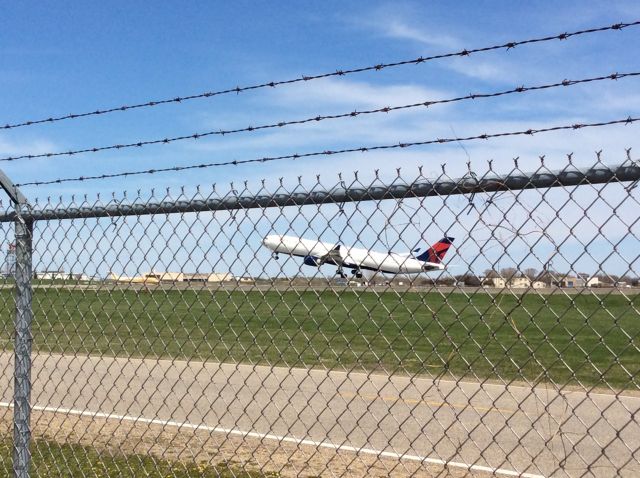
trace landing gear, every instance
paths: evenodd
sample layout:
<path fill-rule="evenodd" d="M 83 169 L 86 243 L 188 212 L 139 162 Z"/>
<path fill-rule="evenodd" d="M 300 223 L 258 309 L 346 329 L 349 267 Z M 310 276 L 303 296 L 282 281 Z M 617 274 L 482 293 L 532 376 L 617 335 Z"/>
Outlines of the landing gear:
<path fill-rule="evenodd" d="M 351 271 L 352 275 L 354 275 L 357 279 L 361 279 L 363 276 L 363 275 L 362 271 L 358 269 L 355 269 Z"/>
<path fill-rule="evenodd" d="M 272 255 L 273 259 L 278 260 L 279 260 L 279 255 L 277 253 L 273 253 Z"/>
<path fill-rule="evenodd" d="M 347 278 L 347 276 L 344 272 L 342 268 L 338 268 L 336 272 L 336 275 L 343 279 Z"/>

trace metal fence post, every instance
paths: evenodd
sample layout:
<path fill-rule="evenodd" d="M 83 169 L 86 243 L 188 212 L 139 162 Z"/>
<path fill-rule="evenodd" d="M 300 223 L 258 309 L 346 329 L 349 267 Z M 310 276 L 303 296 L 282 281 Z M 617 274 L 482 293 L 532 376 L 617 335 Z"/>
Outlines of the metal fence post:
<path fill-rule="evenodd" d="M 16 249 L 15 284 L 15 305 L 14 380 L 14 397 L 13 436 L 14 440 L 13 457 L 13 473 L 16 478 L 28 478 L 31 458 L 30 451 L 31 432 L 30 423 L 31 367 L 32 333 L 31 328 L 33 315 L 32 306 L 32 249 L 33 219 L 29 214 L 23 215 L 30 212 L 27 200 L 13 184 L 9 178 L 0 169 L 0 185 L 9 196 L 15 205 L 15 237 Z"/>
<path fill-rule="evenodd" d="M 32 245 L 33 223 L 32 219 L 25 219 L 20 213 L 20 206 L 18 204 L 15 227 L 16 254 L 15 285 L 16 283 L 15 346 L 14 405 L 14 452 L 13 461 L 14 477 L 19 478 L 28 478 L 30 462 L 30 441 L 31 437 L 30 420 L 31 368 L 32 333 L 31 328 L 33 315 L 32 308 Z"/>

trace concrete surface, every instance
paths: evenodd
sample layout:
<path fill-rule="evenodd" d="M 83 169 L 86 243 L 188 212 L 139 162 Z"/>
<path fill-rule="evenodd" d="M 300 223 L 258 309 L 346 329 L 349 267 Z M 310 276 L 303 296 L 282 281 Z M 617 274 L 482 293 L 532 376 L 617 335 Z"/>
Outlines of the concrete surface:
<path fill-rule="evenodd" d="M 382 375 L 230 364 L 49 354 L 40 353 L 33 356 L 33 403 L 39 411 L 88 417 L 94 420 L 114 420 L 158 424 L 166 428 L 207 430 L 225 440 L 232 436 L 246 440 L 285 442 L 309 449 L 329 448 L 348 453 L 373 455 L 382 460 L 409 460 L 481 472 L 487 471 L 504 476 L 570 476 L 625 477 L 640 476 L 640 422 L 640 396 L 631 394 L 586 393 L 582 391 L 559 391 L 553 386 L 523 387 Z M 13 355 L 3 352 L 0 356 L 0 397 L 3 402 L 11 402 Z"/>

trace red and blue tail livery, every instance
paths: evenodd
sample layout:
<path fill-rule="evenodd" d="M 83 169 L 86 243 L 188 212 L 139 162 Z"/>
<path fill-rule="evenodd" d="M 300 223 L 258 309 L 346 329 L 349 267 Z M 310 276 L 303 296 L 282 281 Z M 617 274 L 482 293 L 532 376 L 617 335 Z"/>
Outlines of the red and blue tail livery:
<path fill-rule="evenodd" d="M 428 250 L 415 258 L 421 261 L 438 264 L 441 263 L 452 244 L 455 238 L 446 236 L 445 237 L 427 249 Z"/>

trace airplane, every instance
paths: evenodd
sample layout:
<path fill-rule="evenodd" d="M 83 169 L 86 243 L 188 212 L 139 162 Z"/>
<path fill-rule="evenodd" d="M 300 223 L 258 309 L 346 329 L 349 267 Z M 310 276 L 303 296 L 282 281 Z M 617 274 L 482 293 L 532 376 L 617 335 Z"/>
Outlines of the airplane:
<path fill-rule="evenodd" d="M 379 252 L 353 247 L 349 248 L 339 244 L 328 243 L 291 236 L 279 235 L 268 235 L 263 240 L 263 245 L 273 251 L 272 255 L 277 261 L 280 253 L 303 258 L 303 263 L 308 266 L 319 267 L 324 264 L 332 264 L 338 266 L 337 273 L 340 277 L 345 278 L 344 268 L 350 268 L 355 278 L 361 278 L 364 270 L 393 274 L 416 274 L 436 270 L 444 270 L 443 258 L 454 241 L 454 237 L 445 237 L 420 254 L 420 248 L 407 253 Z"/>

